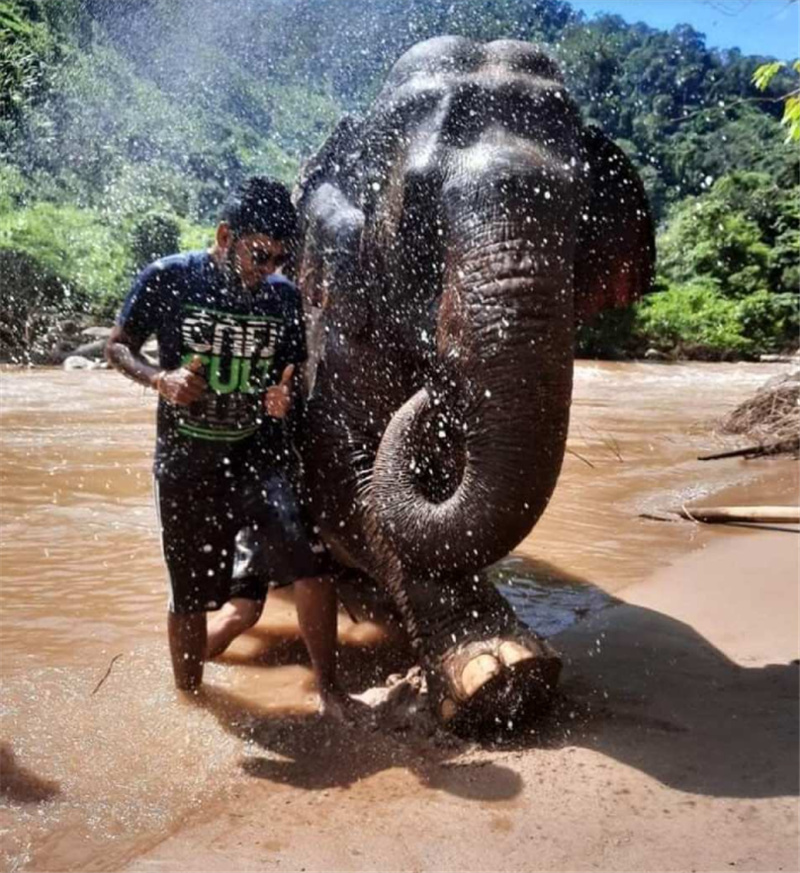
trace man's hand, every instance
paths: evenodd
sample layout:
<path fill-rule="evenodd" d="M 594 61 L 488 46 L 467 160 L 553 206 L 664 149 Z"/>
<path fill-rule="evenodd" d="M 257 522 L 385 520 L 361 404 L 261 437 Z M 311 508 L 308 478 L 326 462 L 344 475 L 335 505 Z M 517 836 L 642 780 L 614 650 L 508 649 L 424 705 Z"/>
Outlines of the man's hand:
<path fill-rule="evenodd" d="M 279 383 L 268 388 L 264 397 L 264 404 L 267 412 L 271 417 L 280 419 L 285 417 L 288 413 L 291 407 L 291 381 L 294 371 L 294 364 L 290 364 L 284 369 L 281 379 Z"/>
<path fill-rule="evenodd" d="M 199 372 L 204 365 L 200 356 L 195 355 L 189 363 L 175 370 L 159 372 L 153 380 L 153 386 L 162 397 L 171 403 L 178 405 L 188 405 L 198 400 L 207 389 L 207 383 L 205 379 Z"/>

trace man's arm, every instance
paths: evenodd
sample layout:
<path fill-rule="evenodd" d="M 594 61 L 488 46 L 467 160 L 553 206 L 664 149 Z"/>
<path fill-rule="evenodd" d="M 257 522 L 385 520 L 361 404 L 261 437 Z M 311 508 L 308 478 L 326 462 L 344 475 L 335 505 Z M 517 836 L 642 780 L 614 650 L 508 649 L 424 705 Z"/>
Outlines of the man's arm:
<path fill-rule="evenodd" d="M 141 348 L 143 343 L 127 334 L 122 327 L 116 325 L 112 329 L 106 344 L 105 353 L 106 360 L 116 369 L 132 380 L 148 387 L 156 388 L 156 379 L 162 371 L 148 363 L 141 354 Z"/>
<path fill-rule="evenodd" d="M 118 325 L 113 328 L 106 345 L 105 354 L 107 360 L 113 367 L 135 382 L 154 389 L 169 402 L 180 405 L 187 405 L 199 399 L 207 387 L 206 381 L 198 372 L 203 365 L 198 355 L 187 365 L 171 371 L 163 370 L 148 363 L 141 354 L 142 341 L 127 334 L 123 328 Z"/>

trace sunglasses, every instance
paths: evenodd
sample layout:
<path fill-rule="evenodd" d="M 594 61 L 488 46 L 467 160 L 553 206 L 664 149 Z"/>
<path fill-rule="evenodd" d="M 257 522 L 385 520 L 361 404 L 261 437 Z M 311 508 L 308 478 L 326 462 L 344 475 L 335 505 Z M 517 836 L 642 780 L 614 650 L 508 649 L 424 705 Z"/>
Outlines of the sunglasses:
<path fill-rule="evenodd" d="M 288 257 L 287 253 L 283 252 L 279 254 L 275 254 L 265 249 L 259 248 L 251 251 L 251 257 L 253 265 L 257 267 L 267 266 L 272 263 L 276 268 L 281 266 L 286 263 Z"/>

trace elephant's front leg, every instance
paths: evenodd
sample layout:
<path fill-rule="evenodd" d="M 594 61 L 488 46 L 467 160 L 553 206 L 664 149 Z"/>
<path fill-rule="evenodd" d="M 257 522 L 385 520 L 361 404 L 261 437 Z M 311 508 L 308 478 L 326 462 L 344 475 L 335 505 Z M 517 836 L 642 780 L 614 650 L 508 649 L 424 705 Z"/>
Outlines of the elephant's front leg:
<path fill-rule="evenodd" d="M 474 732 L 504 726 L 544 710 L 558 681 L 562 662 L 553 648 L 518 619 L 509 605 L 483 573 L 468 578 L 406 577 L 393 587 L 412 638 L 419 651 L 426 670 L 430 696 L 438 718 L 450 730 Z"/>

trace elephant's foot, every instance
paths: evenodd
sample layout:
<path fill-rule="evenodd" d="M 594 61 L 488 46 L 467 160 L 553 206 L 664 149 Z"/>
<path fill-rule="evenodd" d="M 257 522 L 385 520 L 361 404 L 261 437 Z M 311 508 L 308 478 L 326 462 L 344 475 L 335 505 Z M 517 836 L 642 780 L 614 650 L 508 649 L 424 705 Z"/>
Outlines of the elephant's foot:
<path fill-rule="evenodd" d="M 550 698 L 557 684 L 561 668 L 561 660 L 550 644 L 528 631 L 520 630 L 483 640 L 473 641 L 455 646 L 445 653 L 434 666 L 435 671 L 433 703 L 444 726 L 455 732 L 472 732 L 500 727 L 513 728 L 514 724 L 546 709 Z"/>

